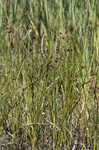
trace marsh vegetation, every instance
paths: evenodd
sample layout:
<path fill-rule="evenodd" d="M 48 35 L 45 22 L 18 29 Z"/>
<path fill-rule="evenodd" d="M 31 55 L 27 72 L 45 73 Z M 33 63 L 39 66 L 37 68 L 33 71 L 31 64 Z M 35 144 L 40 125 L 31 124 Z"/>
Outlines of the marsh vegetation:
<path fill-rule="evenodd" d="M 21 150 L 89 150 L 99 150 L 99 73 L 99 23 L 98 0 L 42 0 L 0 0 L 0 138 L 0 150 L 4 149 Z"/>

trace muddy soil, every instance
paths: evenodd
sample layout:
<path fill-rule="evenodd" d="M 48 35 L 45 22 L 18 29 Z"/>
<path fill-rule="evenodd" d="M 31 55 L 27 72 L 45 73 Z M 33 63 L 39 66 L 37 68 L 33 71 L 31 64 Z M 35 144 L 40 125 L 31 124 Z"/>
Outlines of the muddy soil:
<path fill-rule="evenodd" d="M 32 150 L 31 146 L 25 143 L 21 145 L 16 144 L 16 143 L 11 141 L 11 137 L 7 135 L 5 135 L 1 138 L 0 139 L 0 150 Z"/>

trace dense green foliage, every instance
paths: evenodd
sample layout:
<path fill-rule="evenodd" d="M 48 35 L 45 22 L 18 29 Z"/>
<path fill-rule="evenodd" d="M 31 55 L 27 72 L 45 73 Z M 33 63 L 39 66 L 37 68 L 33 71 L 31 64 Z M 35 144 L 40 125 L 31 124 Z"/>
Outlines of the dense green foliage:
<path fill-rule="evenodd" d="M 6 135 L 10 137 L 10 142 L 12 142 L 12 149 L 20 149 L 43 150 L 86 150 L 84 149 L 98 150 L 99 144 L 99 101 L 99 34 L 99 23 L 98 0 L 23 0 L 0 0 L 0 136 Z"/>

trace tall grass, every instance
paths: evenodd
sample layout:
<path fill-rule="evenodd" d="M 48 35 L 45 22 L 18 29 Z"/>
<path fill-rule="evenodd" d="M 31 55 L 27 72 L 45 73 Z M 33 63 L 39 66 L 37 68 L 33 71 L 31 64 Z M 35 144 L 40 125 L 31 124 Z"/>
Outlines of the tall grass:
<path fill-rule="evenodd" d="M 3 135 L 10 137 L 10 143 L 12 143 L 10 149 L 35 149 L 40 150 L 44 149 L 49 150 L 53 149 L 56 150 L 86 150 L 84 149 L 98 150 L 99 144 L 99 134 L 98 136 L 99 128 L 99 113 L 98 109 L 99 105 L 98 101 L 99 97 L 98 91 L 99 87 L 99 73 L 98 69 L 99 65 L 98 61 L 99 55 L 99 35 L 98 37 L 99 29 L 98 25 L 99 23 L 97 1 L 95 0 L 81 1 L 73 0 L 49 0 L 51 1 L 39 0 L 23 0 L 19 1 L 15 0 L 0 0 L 0 36 L 1 34 L 0 43 L 0 130 L 1 140 Z M 9 141 L 4 145 L 5 149 L 9 149 L 7 145 Z M 0 147 L 4 141 L 2 140 Z"/>

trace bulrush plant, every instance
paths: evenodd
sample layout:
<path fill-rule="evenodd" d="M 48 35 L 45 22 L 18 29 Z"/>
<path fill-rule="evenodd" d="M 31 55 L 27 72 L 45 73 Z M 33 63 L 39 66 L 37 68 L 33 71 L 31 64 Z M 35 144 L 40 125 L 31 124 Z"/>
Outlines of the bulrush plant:
<path fill-rule="evenodd" d="M 99 55 L 99 38 L 98 36 L 99 32 L 98 25 L 99 19 L 97 5 L 97 0 L 80 1 L 74 0 L 75 1 L 65 0 L 41 0 L 43 1 L 30 0 L 12 1 L 0 0 L 0 55 L 0 149 L 9 150 L 84 150 L 99 150 L 99 113 L 98 109 L 99 105 L 98 101 L 99 95 L 99 65 L 98 61 Z"/>

